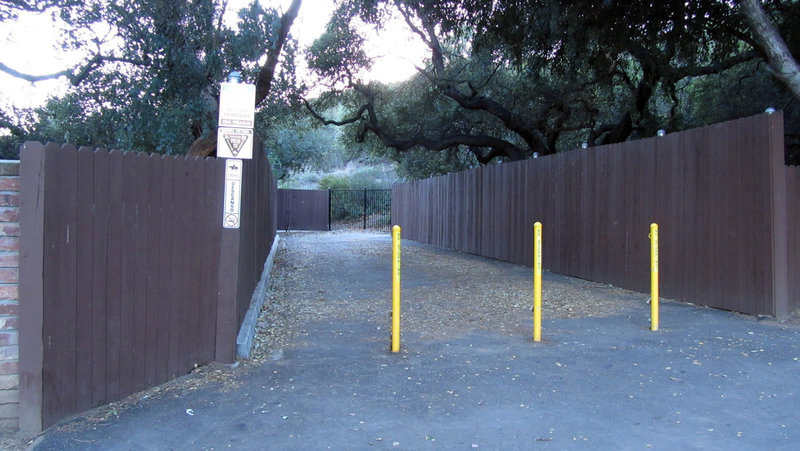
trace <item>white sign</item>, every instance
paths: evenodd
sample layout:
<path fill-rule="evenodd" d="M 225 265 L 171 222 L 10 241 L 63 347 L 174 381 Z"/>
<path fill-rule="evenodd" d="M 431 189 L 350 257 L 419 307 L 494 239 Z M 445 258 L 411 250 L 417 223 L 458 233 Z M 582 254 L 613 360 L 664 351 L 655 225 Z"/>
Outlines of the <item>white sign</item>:
<path fill-rule="evenodd" d="M 251 159 L 253 152 L 253 130 L 248 128 L 241 128 L 219 127 L 217 137 L 217 158 L 224 158 Z"/>
<path fill-rule="evenodd" d="M 242 160 L 236 159 L 228 159 L 226 161 L 223 217 L 223 228 L 239 229 L 240 225 L 241 188 L 242 178 Z"/>
<path fill-rule="evenodd" d="M 256 93 L 255 85 L 250 84 L 230 83 L 221 83 L 218 127 L 253 128 L 254 124 L 255 97 Z"/>

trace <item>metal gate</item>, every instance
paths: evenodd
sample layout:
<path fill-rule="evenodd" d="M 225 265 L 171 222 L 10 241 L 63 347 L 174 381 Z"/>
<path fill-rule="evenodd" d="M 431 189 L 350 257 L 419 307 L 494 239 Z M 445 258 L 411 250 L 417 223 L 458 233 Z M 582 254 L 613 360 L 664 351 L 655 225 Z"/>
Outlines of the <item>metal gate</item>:
<path fill-rule="evenodd" d="M 362 190 L 329 190 L 329 230 L 366 230 L 391 231 L 391 190 L 385 189 L 364 189 Z"/>

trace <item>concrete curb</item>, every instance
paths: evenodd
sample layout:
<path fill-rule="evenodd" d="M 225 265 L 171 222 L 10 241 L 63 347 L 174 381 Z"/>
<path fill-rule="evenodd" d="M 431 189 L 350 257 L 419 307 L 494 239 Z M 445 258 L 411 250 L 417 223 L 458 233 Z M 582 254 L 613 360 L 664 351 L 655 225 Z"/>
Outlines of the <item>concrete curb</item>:
<path fill-rule="evenodd" d="M 277 253 L 280 236 L 276 234 L 274 241 L 269 254 L 265 262 L 263 271 L 260 280 L 255 289 L 252 296 L 250 306 L 245 316 L 236 340 L 237 357 L 244 359 L 248 359 L 250 355 L 253 343 L 254 336 L 260 310 L 266 298 L 266 293 L 268 288 L 271 271 L 276 253 Z"/>

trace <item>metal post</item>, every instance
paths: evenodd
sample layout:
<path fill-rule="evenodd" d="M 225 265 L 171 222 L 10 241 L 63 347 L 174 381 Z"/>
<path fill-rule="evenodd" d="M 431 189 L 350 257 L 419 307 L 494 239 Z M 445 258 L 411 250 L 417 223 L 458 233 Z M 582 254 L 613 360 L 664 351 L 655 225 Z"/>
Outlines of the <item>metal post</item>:
<path fill-rule="evenodd" d="M 367 190 L 365 187 L 363 197 L 363 229 L 366 230 L 367 214 Z"/>
<path fill-rule="evenodd" d="M 401 230 L 400 226 L 396 225 L 393 227 L 392 254 L 392 334 L 391 351 L 394 353 L 399 352 L 400 348 L 400 252 Z"/>
<path fill-rule="evenodd" d="M 650 232 L 649 237 L 651 241 L 651 325 L 651 331 L 657 331 L 659 327 L 659 285 L 658 254 L 658 225 L 654 223 L 650 225 Z"/>
<path fill-rule="evenodd" d="M 534 329 L 533 330 L 533 340 L 537 342 L 541 340 L 541 320 L 542 308 L 541 304 L 542 298 L 542 283 L 541 279 L 542 275 L 542 225 L 539 221 L 534 224 L 534 295 L 533 318 Z"/>
<path fill-rule="evenodd" d="M 332 213 L 332 200 L 331 202 L 332 190 L 328 188 L 328 199 L 329 201 L 328 206 L 329 210 L 328 225 L 328 231 L 331 231 Z"/>

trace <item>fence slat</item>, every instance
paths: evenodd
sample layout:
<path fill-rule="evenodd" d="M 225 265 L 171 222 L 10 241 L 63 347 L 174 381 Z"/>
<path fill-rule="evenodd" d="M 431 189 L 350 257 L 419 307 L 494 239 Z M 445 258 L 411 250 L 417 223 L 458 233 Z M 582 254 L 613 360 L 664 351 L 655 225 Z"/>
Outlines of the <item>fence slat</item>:
<path fill-rule="evenodd" d="M 147 363 L 148 303 L 148 288 L 151 259 L 149 255 L 149 243 L 151 216 L 151 207 L 148 202 L 150 198 L 149 169 L 149 155 L 142 153 L 137 153 L 132 162 L 135 167 L 134 183 L 135 197 L 136 245 L 135 249 L 133 310 L 132 391 L 139 391 L 149 386 L 147 382 Z"/>
<path fill-rule="evenodd" d="M 92 293 L 93 289 L 93 255 L 94 251 L 93 234 L 94 203 L 90 200 L 94 198 L 94 152 L 90 149 L 83 148 L 78 151 L 77 160 L 77 199 L 88 199 L 77 203 L 76 246 L 77 252 L 76 267 L 77 273 L 76 277 L 77 313 L 76 322 L 77 369 L 76 377 L 77 383 L 77 410 L 86 410 L 92 407 L 92 369 L 93 337 L 94 333 Z"/>
<path fill-rule="evenodd" d="M 162 171 L 164 165 L 161 156 L 149 155 L 147 159 L 147 170 L 143 175 L 147 177 L 143 182 L 152 187 L 147 194 L 147 199 L 144 200 L 150 213 L 150 224 L 147 242 L 148 256 L 147 293 L 145 298 L 146 309 L 145 378 L 147 386 L 151 386 L 161 381 L 159 377 L 159 364 L 160 344 L 159 339 L 160 331 L 159 324 L 166 315 L 160 300 L 164 294 L 159 285 L 163 275 L 160 260 L 163 250 L 168 244 L 164 242 L 163 227 L 163 206 L 162 202 L 163 188 L 162 182 L 163 176 Z"/>
<path fill-rule="evenodd" d="M 50 147 L 47 150 L 51 160 L 46 167 L 53 169 L 47 184 L 62 193 L 58 205 L 46 206 L 50 213 L 45 216 L 45 233 L 51 237 L 48 243 L 53 249 L 53 265 L 45 268 L 45 277 L 52 275 L 51 282 L 45 281 L 47 309 L 55 314 L 45 314 L 45 346 L 57 353 L 53 358 L 55 365 L 51 373 L 45 372 L 45 379 L 56 378 L 48 386 L 58 397 L 59 404 L 51 404 L 47 412 L 50 416 L 55 415 L 60 416 L 67 412 L 75 410 L 77 403 L 77 347 L 75 332 L 77 325 L 76 268 L 77 250 L 76 246 L 77 210 L 77 151 L 72 147 L 65 146 L 61 149 Z M 55 280 L 63 280 L 63 283 L 54 283 Z"/>
<path fill-rule="evenodd" d="M 107 293 L 108 256 L 109 208 L 109 154 L 104 151 L 96 151 L 94 156 L 93 201 L 94 210 L 93 215 L 93 233 L 92 238 L 93 250 L 91 267 L 93 276 L 91 304 L 92 302 L 92 321 L 93 327 L 92 346 L 92 387 L 91 402 L 93 406 L 101 404 L 107 397 L 107 364 L 106 344 L 107 336 Z"/>
<path fill-rule="evenodd" d="M 123 154 L 119 151 L 112 151 L 109 155 L 109 212 L 107 284 L 107 312 L 106 374 L 108 383 L 107 394 L 111 399 L 117 399 L 121 396 L 120 377 L 120 354 L 122 350 L 122 307 L 123 247 Z"/>
<path fill-rule="evenodd" d="M 175 314 L 172 304 L 168 299 L 177 299 L 172 288 L 173 268 L 172 255 L 175 249 L 172 233 L 174 222 L 173 206 L 175 206 L 173 175 L 176 159 L 161 157 L 161 206 L 159 215 L 161 219 L 160 224 L 161 248 L 158 259 L 159 285 L 160 300 L 159 305 L 160 314 L 158 318 L 158 334 L 157 384 L 170 379 L 175 376 L 170 370 L 171 337 L 175 332 L 171 329 L 173 318 Z"/>
<path fill-rule="evenodd" d="M 123 152 L 122 201 L 122 262 L 120 312 L 120 336 L 119 363 L 120 397 L 124 393 L 131 393 L 133 385 L 133 355 L 135 351 L 134 332 L 134 306 L 136 302 L 135 293 L 136 274 L 135 261 L 138 233 L 136 215 L 136 170 L 134 153 Z"/>

